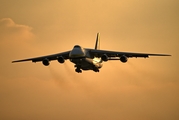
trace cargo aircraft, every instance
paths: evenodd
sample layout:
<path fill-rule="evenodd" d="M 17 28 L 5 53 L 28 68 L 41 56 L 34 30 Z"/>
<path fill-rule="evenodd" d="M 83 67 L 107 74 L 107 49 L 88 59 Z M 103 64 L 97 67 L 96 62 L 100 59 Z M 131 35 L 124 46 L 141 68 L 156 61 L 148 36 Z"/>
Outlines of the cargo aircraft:
<path fill-rule="evenodd" d="M 137 58 L 140 57 L 147 58 L 150 56 L 170 56 L 172 55 L 164 54 L 153 54 L 143 53 L 125 52 L 121 52 L 105 50 L 100 50 L 100 35 L 101 34 L 97 33 L 96 41 L 94 49 L 84 48 L 79 45 L 75 45 L 72 50 L 67 51 L 55 54 L 54 54 L 43 56 L 20 60 L 12 61 L 12 63 L 28 61 L 37 62 L 41 62 L 44 64 L 42 65 L 48 66 L 52 60 L 56 60 L 60 63 L 64 63 L 68 58 L 73 64 L 74 62 L 75 71 L 78 73 L 82 73 L 82 70 L 92 70 L 95 72 L 99 72 L 99 70 L 102 66 L 102 62 L 104 61 L 105 62 L 109 60 L 119 60 L 124 63 L 128 62 L 128 58 L 132 58 L 133 57 Z"/>

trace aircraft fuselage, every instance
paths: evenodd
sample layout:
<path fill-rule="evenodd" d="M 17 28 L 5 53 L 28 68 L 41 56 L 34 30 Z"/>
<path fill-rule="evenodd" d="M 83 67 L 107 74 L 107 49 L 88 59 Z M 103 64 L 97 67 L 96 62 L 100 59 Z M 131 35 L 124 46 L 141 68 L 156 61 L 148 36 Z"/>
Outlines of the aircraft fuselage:
<path fill-rule="evenodd" d="M 84 70 L 92 70 L 96 72 L 99 72 L 99 70 L 102 66 L 102 62 L 101 58 L 94 57 L 94 58 L 91 57 L 89 51 L 86 49 L 85 49 L 78 45 L 75 45 L 74 47 L 69 54 L 70 60 L 71 62 L 75 64 L 76 70 L 74 71 L 78 72 L 82 72 L 81 69 Z"/>

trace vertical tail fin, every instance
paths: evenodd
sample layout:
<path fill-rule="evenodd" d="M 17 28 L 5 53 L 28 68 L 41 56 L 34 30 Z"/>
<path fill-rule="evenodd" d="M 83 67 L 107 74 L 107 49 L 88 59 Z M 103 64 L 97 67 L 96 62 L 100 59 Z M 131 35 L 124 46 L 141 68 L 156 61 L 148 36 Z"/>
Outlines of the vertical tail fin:
<path fill-rule="evenodd" d="M 98 49 L 99 51 L 100 47 L 100 33 L 97 33 L 96 42 L 95 47 L 96 51 Z"/>

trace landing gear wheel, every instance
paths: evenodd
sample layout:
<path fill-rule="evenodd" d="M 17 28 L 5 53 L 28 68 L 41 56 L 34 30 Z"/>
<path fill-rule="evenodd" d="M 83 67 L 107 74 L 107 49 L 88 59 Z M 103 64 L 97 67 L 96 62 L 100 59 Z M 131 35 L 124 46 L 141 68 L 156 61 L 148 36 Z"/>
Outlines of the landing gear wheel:
<path fill-rule="evenodd" d="M 78 69 L 76 69 L 74 70 L 78 73 L 82 73 L 82 70 Z"/>
<path fill-rule="evenodd" d="M 96 72 L 99 72 L 99 69 L 95 69 L 92 71 Z"/>
<path fill-rule="evenodd" d="M 99 72 L 99 70 L 94 71 L 97 72 Z"/>

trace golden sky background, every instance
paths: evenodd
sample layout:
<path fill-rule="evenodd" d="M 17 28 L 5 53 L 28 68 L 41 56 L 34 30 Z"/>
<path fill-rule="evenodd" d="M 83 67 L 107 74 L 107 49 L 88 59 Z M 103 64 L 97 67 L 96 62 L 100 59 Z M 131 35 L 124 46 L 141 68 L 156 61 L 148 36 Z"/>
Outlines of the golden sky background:
<path fill-rule="evenodd" d="M 0 72 L 0 120 L 55 120 L 60 119 L 65 120 L 69 120 L 73 119 L 78 120 L 149 120 L 179 120 L 179 74 L 178 76 L 179 66 L 178 48 L 179 42 L 179 0 L 97 0 L 72 0 L 68 1 L 62 0 L 53 0 L 49 1 L 39 0 L 34 1 L 26 0 L 2 0 L 0 6 L 0 53 L 1 57 Z M 101 49 L 120 51 L 152 53 L 164 53 L 171 54 L 171 57 L 152 57 L 148 59 L 138 58 L 130 58 L 126 64 L 116 61 L 105 62 L 99 73 L 91 71 L 85 71 L 81 74 L 74 73 L 74 65 L 67 60 L 64 64 L 60 64 L 56 61 L 51 62 L 50 66 L 46 67 L 39 63 L 34 64 L 30 62 L 11 64 L 12 60 L 34 57 L 56 53 L 72 49 L 76 43 L 84 47 L 93 48 L 97 31 L 101 33 Z"/>

